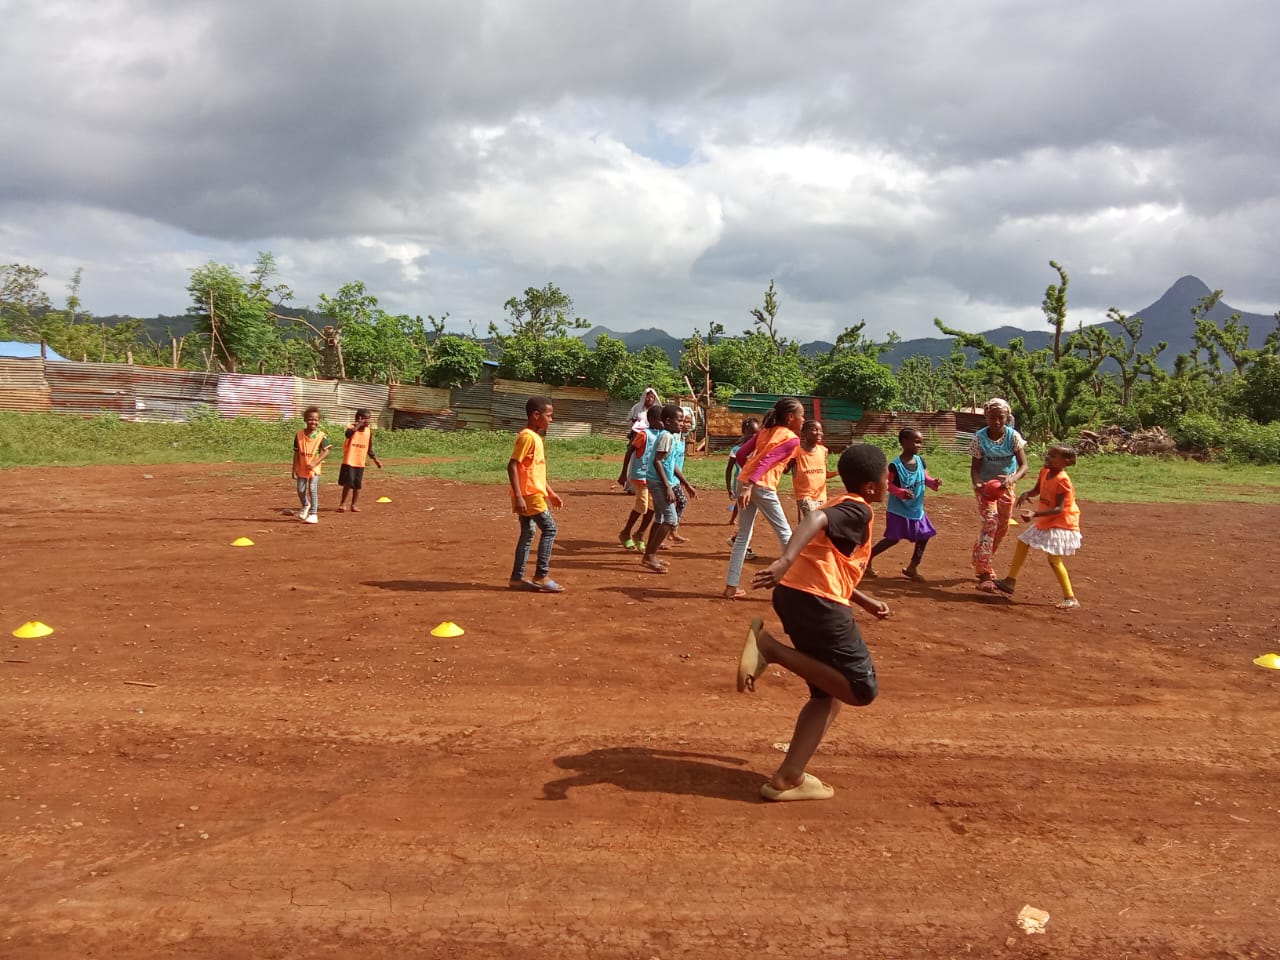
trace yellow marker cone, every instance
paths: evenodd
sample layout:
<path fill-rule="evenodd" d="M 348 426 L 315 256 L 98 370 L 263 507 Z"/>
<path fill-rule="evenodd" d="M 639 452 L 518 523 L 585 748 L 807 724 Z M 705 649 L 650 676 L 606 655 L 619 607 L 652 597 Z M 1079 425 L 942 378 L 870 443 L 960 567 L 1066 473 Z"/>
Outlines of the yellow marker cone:
<path fill-rule="evenodd" d="M 1267 653 L 1256 658 L 1252 661 L 1257 665 L 1269 669 L 1280 670 L 1280 654 L 1272 653 Z"/>
<path fill-rule="evenodd" d="M 14 631 L 12 635 L 19 638 L 28 639 L 40 638 L 50 635 L 54 632 L 53 628 L 42 622 L 38 621 L 28 621 Z"/>
<path fill-rule="evenodd" d="M 388 503 L 392 502 L 391 497 L 383 496 L 378 498 L 375 502 L 380 503 Z"/>
<path fill-rule="evenodd" d="M 457 637 L 463 635 L 465 631 L 456 623 L 446 620 L 430 631 L 433 636 L 440 637 Z"/>
<path fill-rule="evenodd" d="M 246 537 L 241 537 L 231 542 L 231 546 L 236 547 L 249 547 L 254 545 L 254 541 Z"/>

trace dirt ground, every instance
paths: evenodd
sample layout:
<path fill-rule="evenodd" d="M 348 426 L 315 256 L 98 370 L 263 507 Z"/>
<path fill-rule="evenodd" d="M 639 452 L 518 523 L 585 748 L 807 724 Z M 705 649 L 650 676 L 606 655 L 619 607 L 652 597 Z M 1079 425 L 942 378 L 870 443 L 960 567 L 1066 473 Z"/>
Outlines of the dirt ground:
<path fill-rule="evenodd" d="M 881 697 L 867 709 L 846 708 L 810 768 L 838 790 L 829 802 L 769 805 L 757 797 L 805 694 L 800 680 L 772 669 L 754 696 L 735 693 L 733 674 L 748 618 L 772 613 L 766 593 L 734 604 L 717 599 L 728 558 L 723 497 L 695 501 L 685 519 L 691 543 L 670 550 L 671 576 L 647 575 L 613 540 L 629 501 L 600 484 L 567 484 L 553 571 L 568 589 L 560 596 L 517 594 L 505 589 L 517 529 L 502 490 L 371 473 L 361 514 L 337 514 L 334 477 L 324 486 L 321 524 L 300 525 L 289 479 L 261 468 L 231 466 L 7 470 L 0 555 L 0 958 L 509 957 L 513 958 L 962 957 L 1280 957 L 1280 675 L 1250 661 L 1279 647 L 1275 542 L 1280 507 L 1083 505 L 1085 548 L 1069 565 L 1084 609 L 1059 613 L 1050 569 L 1032 556 L 1015 604 L 976 593 L 966 563 L 976 518 L 967 499 L 933 497 L 930 512 L 941 533 L 926 555 L 927 586 L 884 575 L 867 588 L 892 604 L 892 619 L 862 624 L 880 673 Z M 1025 903 L 1050 912 L 1044 935 L 1025 935 L 1013 921 Z M 54 626 L 52 637 L 22 641 L 9 632 L 31 618 Z M 463 625 L 464 637 L 437 640 L 428 631 L 446 619 Z M 877 564 L 888 575 L 907 559 L 904 545 Z M 778 550 L 767 529 L 755 540 L 762 557 Z"/>

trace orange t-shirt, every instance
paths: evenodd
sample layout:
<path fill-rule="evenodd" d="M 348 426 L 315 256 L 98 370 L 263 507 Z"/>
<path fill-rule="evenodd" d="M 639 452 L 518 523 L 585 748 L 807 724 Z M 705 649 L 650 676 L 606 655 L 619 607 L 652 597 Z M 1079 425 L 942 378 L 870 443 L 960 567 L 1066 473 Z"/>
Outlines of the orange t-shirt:
<path fill-rule="evenodd" d="M 536 431 L 526 427 L 517 436 L 510 459 L 517 464 L 517 485 L 526 502 L 525 516 L 534 516 L 547 510 L 547 489 L 545 450 L 543 439 Z M 515 499 L 515 490 L 512 494 L 513 504 Z"/>
<path fill-rule="evenodd" d="M 828 450 L 823 444 L 816 444 L 812 451 L 807 451 L 801 446 L 796 455 L 795 461 L 796 465 L 793 486 L 795 498 L 822 501 L 827 501 L 827 464 Z"/>
<path fill-rule="evenodd" d="M 781 444 L 789 440 L 798 441 L 797 433 L 784 426 L 778 426 L 762 430 L 757 435 L 756 447 L 742 468 L 740 476 L 748 479 L 756 467 L 765 456 Z M 754 482 L 758 485 L 775 491 L 790 459 L 783 459 L 774 465 L 763 475 Z"/>
<path fill-rule="evenodd" d="M 312 477 L 321 475 L 321 464 L 312 466 L 311 462 L 320 452 L 327 439 L 326 435 L 323 430 L 317 430 L 314 435 L 309 437 L 305 429 L 296 432 L 292 474 L 299 479 L 308 479 Z"/>
<path fill-rule="evenodd" d="M 342 464 L 358 468 L 365 467 L 368 454 L 371 447 L 372 429 L 368 426 L 362 429 L 356 430 L 353 425 L 353 433 L 345 439 Z"/>
<path fill-rule="evenodd" d="M 1057 506 L 1057 499 L 1060 494 L 1065 494 L 1062 512 L 1056 515 L 1036 517 L 1036 524 L 1039 529 L 1062 529 L 1078 531 L 1080 512 L 1075 500 L 1074 486 L 1065 471 L 1060 471 L 1056 474 L 1051 474 L 1048 468 L 1042 468 L 1038 477 L 1039 495 L 1038 510 L 1049 510 Z"/>
<path fill-rule="evenodd" d="M 837 547 L 828 534 L 829 528 L 816 535 L 806 544 L 797 558 L 781 579 L 780 584 L 845 605 L 850 605 L 852 595 L 861 580 L 869 561 L 874 539 L 874 513 L 866 500 L 856 494 L 844 493 L 833 498 L 824 504 L 825 509 L 848 503 L 857 503 L 867 508 L 865 539 L 847 556 Z"/>

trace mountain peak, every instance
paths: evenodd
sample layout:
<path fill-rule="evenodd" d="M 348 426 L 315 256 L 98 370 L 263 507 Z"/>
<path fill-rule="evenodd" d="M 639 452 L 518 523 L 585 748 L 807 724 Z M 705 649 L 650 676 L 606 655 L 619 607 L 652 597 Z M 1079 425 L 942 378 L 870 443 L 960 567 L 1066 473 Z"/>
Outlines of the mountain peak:
<path fill-rule="evenodd" d="M 1201 280 L 1193 275 L 1185 275 L 1177 280 L 1156 302 L 1174 301 L 1178 303 L 1194 304 L 1204 297 L 1211 295 L 1213 291 Z"/>

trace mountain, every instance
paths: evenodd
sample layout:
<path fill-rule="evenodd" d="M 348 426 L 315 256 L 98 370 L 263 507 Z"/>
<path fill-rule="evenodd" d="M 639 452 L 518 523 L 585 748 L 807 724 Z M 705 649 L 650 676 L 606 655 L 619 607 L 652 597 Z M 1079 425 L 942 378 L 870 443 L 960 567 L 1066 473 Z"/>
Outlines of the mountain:
<path fill-rule="evenodd" d="M 1138 349 L 1143 350 L 1163 340 L 1169 345 L 1159 356 L 1158 363 L 1163 369 L 1172 370 L 1176 356 L 1190 350 L 1195 327 L 1191 312 L 1203 297 L 1211 295 L 1213 291 L 1196 276 L 1184 276 L 1177 281 L 1155 302 L 1129 315 L 1144 319 L 1143 336 Z M 938 361 L 951 353 L 952 339 L 942 336 L 902 341 L 882 356 L 883 361 L 895 368 L 911 355 L 922 355 Z M 1250 346 L 1259 347 L 1275 324 L 1275 317 L 1241 312 L 1221 301 L 1208 314 L 1209 319 L 1221 321 L 1239 312 L 1241 322 L 1250 327 Z M 1014 338 L 1021 337 L 1029 350 L 1051 346 L 1052 334 L 1046 323 L 1044 329 L 1026 330 L 1007 326 L 984 332 L 984 336 L 992 343 L 1005 347 Z M 1115 336 L 1121 333 L 1119 325 L 1105 321 L 1102 326 Z"/>

